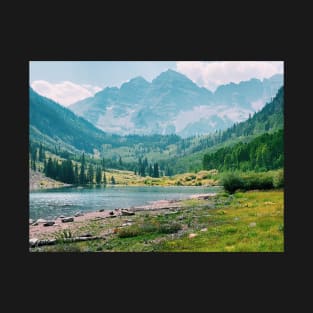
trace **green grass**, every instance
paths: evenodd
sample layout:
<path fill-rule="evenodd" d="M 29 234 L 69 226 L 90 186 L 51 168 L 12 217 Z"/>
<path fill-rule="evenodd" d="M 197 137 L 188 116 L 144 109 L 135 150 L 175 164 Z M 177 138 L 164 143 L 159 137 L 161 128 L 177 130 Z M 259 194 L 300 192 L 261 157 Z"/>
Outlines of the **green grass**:
<path fill-rule="evenodd" d="M 267 191 L 259 192 L 255 191 L 253 192 L 239 193 L 235 195 L 229 206 L 225 206 L 223 210 L 217 209 L 210 210 L 211 215 L 207 222 L 208 232 L 196 232 L 197 236 L 191 239 L 186 235 L 181 238 L 164 242 L 154 248 L 158 251 L 181 251 L 226 252 L 282 252 L 284 248 L 283 223 L 283 191 Z M 250 223 L 256 223 L 256 227 L 249 227 Z M 272 203 L 268 203 L 267 199 L 270 199 Z"/>

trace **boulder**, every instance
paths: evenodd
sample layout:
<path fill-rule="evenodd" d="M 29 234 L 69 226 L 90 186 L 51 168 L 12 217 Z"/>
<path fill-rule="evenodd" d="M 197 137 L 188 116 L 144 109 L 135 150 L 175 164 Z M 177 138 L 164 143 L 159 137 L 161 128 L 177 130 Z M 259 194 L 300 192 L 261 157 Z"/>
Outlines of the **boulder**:
<path fill-rule="evenodd" d="M 47 221 L 48 220 L 42 219 L 37 219 L 36 223 L 46 223 Z"/>
<path fill-rule="evenodd" d="M 126 209 L 122 209 L 121 212 L 123 216 L 128 216 L 135 215 L 135 213 Z"/>
<path fill-rule="evenodd" d="M 65 217 L 67 218 L 63 218 L 62 221 L 63 223 L 72 222 L 74 221 L 74 218 L 72 217 Z"/>
<path fill-rule="evenodd" d="M 33 224 L 34 223 L 33 219 L 29 219 L 29 224 Z"/>
<path fill-rule="evenodd" d="M 99 212 L 104 212 L 104 209 L 100 209 Z"/>
<path fill-rule="evenodd" d="M 53 221 L 47 221 L 47 222 L 42 225 L 44 226 L 52 226 L 56 223 Z"/>
<path fill-rule="evenodd" d="M 114 214 L 112 215 L 110 214 L 106 217 L 110 218 L 114 218 L 118 216 Z"/>
<path fill-rule="evenodd" d="M 60 215 L 59 218 L 61 219 L 66 217 L 64 215 Z"/>
<path fill-rule="evenodd" d="M 37 238 L 32 238 L 29 240 L 29 244 L 31 248 L 32 247 L 36 246 L 37 242 L 38 244 L 39 239 Z"/>
<path fill-rule="evenodd" d="M 84 214 L 80 212 L 76 212 L 78 213 L 75 213 L 74 217 L 77 217 L 85 215 Z"/>

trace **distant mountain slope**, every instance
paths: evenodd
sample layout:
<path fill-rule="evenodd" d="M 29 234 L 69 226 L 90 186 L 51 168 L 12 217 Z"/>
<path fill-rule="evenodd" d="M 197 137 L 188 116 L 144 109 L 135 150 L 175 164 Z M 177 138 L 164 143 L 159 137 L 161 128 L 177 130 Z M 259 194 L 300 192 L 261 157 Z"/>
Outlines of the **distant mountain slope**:
<path fill-rule="evenodd" d="M 221 86 L 214 93 L 197 85 L 185 76 L 172 70 L 162 73 L 150 83 L 141 77 L 137 77 L 124 84 L 119 88 L 106 88 L 93 96 L 75 103 L 69 106 L 72 111 L 85 118 L 98 127 L 108 132 L 119 134 L 177 134 L 183 137 L 188 137 L 197 134 L 206 134 L 219 129 L 225 129 L 234 123 L 245 120 L 249 115 L 258 110 L 275 95 L 279 87 L 283 86 L 283 76 L 279 74 L 264 80 L 253 79 L 237 84 L 233 83 Z"/>

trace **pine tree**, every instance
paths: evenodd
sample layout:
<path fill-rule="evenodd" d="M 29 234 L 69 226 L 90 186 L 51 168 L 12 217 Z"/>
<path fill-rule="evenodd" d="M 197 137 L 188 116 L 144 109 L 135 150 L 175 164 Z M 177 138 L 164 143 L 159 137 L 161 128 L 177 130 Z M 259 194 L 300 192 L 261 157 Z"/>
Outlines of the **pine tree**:
<path fill-rule="evenodd" d="M 54 174 L 54 168 L 53 163 L 51 157 L 48 160 L 48 162 L 46 167 L 46 171 L 45 173 L 47 177 L 53 178 Z"/>
<path fill-rule="evenodd" d="M 81 163 L 81 166 L 79 178 L 79 183 L 82 185 L 86 184 L 85 166 L 85 157 L 83 152 Z"/>
<path fill-rule="evenodd" d="M 102 175 L 101 167 L 97 166 L 96 171 L 96 183 L 99 184 L 101 183 Z"/>
<path fill-rule="evenodd" d="M 106 186 L 107 182 L 106 176 L 104 171 L 103 176 L 103 184 L 105 184 Z"/>
<path fill-rule="evenodd" d="M 77 184 L 79 183 L 79 174 L 78 169 L 78 165 L 76 162 L 74 172 L 74 176 L 75 178 L 74 183 Z"/>
<path fill-rule="evenodd" d="M 111 179 L 111 184 L 115 185 L 114 184 L 116 183 L 115 180 L 114 176 L 112 176 Z"/>
<path fill-rule="evenodd" d="M 151 164 L 150 163 L 149 168 L 148 175 L 151 177 L 153 177 L 153 169 Z"/>
<path fill-rule="evenodd" d="M 89 164 L 88 170 L 87 173 L 87 182 L 91 184 L 93 184 L 94 174 L 94 170 L 92 164 Z"/>
<path fill-rule="evenodd" d="M 44 161 L 45 157 L 45 152 L 44 154 L 42 143 L 40 143 L 39 152 L 39 160 L 40 162 Z"/>
<path fill-rule="evenodd" d="M 66 182 L 70 184 L 74 184 L 75 182 L 75 175 L 72 162 L 70 159 L 66 161 L 66 177 L 67 181 Z"/>
<path fill-rule="evenodd" d="M 43 173 L 47 174 L 46 173 L 46 171 L 47 163 L 45 159 L 44 160 Z"/>
<path fill-rule="evenodd" d="M 159 172 L 158 163 L 154 163 L 153 176 L 154 177 L 159 177 Z"/>

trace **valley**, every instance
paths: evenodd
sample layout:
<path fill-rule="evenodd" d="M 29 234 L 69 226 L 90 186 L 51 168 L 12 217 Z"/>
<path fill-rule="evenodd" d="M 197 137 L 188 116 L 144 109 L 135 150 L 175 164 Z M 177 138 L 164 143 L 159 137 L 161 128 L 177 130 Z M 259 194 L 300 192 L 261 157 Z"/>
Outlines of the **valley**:
<path fill-rule="evenodd" d="M 31 251 L 45 252 L 52 251 L 106 252 L 111 251 L 283 251 L 284 125 L 284 98 L 283 75 L 278 74 L 262 80 L 256 79 L 222 85 L 213 92 L 198 85 L 184 75 L 168 69 L 149 82 L 141 77 L 135 77 L 117 87 L 107 87 L 91 96 L 65 107 L 29 88 L 29 118 L 30 220 L 30 236 L 34 234 L 42 240 L 50 240 L 53 233 L 58 240 L 50 247 L 31 246 Z M 150 212 L 135 212 L 128 223 L 127 218 L 87 220 L 77 217 L 91 213 L 98 216 L 97 212 L 114 213 L 116 208 L 132 210 L 135 205 L 145 205 L 152 201 L 178 201 L 177 208 Z M 97 239 L 81 243 L 65 243 L 66 239 L 81 237 L 86 231 Z M 98 238 L 103 228 L 110 233 L 110 237 Z M 212 192 L 216 195 L 209 199 L 201 199 L 201 195 Z M 35 221 L 45 219 L 51 231 Z M 63 219 L 74 219 L 63 228 Z"/>

